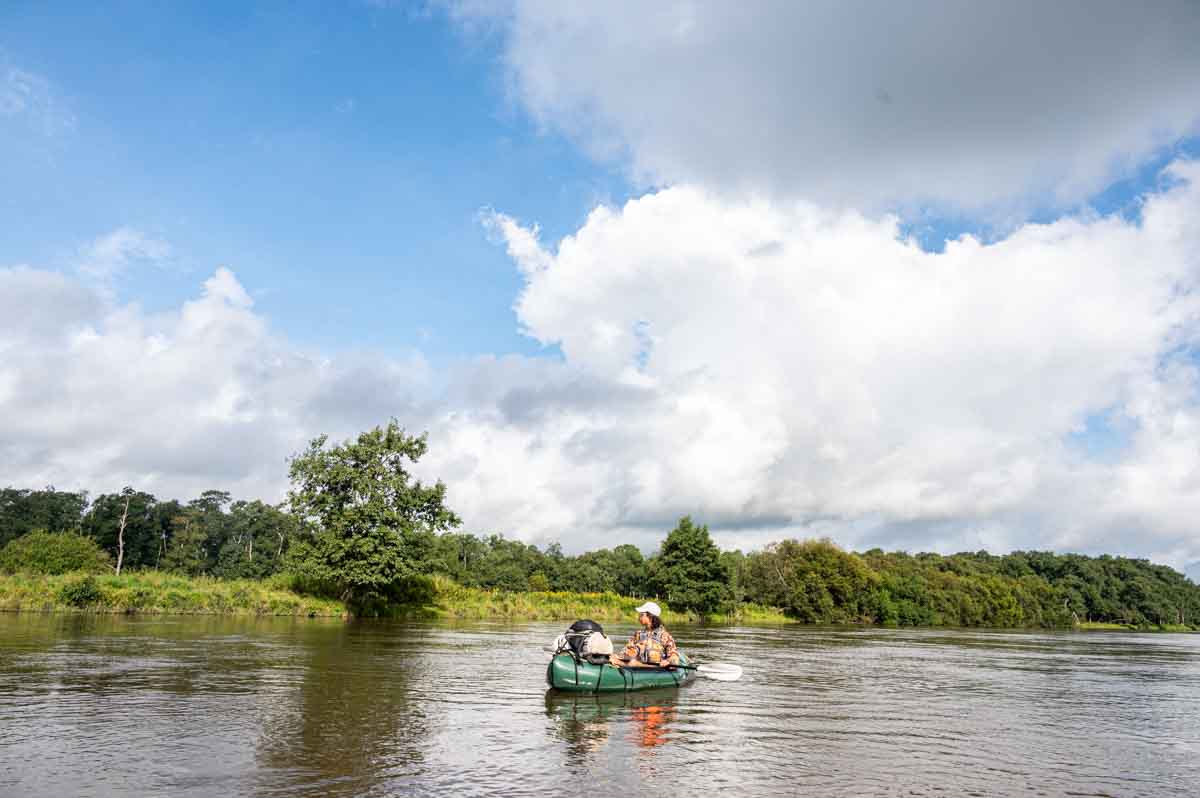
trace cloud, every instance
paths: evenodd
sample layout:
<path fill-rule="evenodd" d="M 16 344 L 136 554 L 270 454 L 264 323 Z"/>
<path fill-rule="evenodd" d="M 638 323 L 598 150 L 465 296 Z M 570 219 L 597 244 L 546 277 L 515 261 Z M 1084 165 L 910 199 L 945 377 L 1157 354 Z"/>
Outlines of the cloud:
<path fill-rule="evenodd" d="M 128 227 L 121 227 L 94 240 L 79 250 L 79 268 L 82 273 L 101 280 L 110 280 L 125 272 L 130 267 L 141 264 L 161 264 L 169 259 L 173 253 L 171 246 L 165 241 Z"/>
<path fill-rule="evenodd" d="M 196 298 L 168 313 L 148 315 L 71 277 L 25 268 L 0 270 L 0 310 L 24 313 L 0 325 L 0 482 L 113 490 L 126 483 L 181 499 L 218 487 L 240 496 L 279 499 L 286 486 L 286 457 L 320 432 L 341 439 L 396 415 L 411 431 L 429 431 L 430 451 L 418 473 L 447 482 L 450 502 L 474 533 L 499 532 L 539 544 L 558 539 L 571 551 L 632 541 L 650 549 L 685 512 L 710 525 L 723 545 L 754 546 L 786 536 L 829 535 L 848 547 L 954 550 L 1038 548 L 1141 555 L 1181 567 L 1200 558 L 1193 522 L 1200 511 L 1200 381 L 1195 355 L 1200 324 L 1200 166 L 1179 163 L 1167 191 L 1147 198 L 1139 221 L 1086 216 L 1022 227 L 995 244 L 963 238 L 932 254 L 898 235 L 899 223 L 796 201 L 736 199 L 694 187 L 675 187 L 592 213 L 576 232 L 551 246 L 531 226 L 497 213 L 487 217 L 526 281 L 515 307 L 520 325 L 562 357 L 483 356 L 463 359 L 436 374 L 420 355 L 307 352 L 274 333 L 231 271 L 217 270 Z M 1079 441 L 1118 429 L 1102 458 Z"/>
<path fill-rule="evenodd" d="M 59 98 L 50 82 L 42 76 L 9 63 L 0 51 L 0 121 L 20 121 L 38 134 L 52 136 L 72 130 L 76 123 L 75 117 Z"/>
<path fill-rule="evenodd" d="M 168 313 L 147 315 L 135 305 L 119 305 L 101 288 L 67 275 L 25 268 L 0 268 L 0 483 L 113 492 L 127 483 L 164 497 L 187 499 L 212 486 L 227 489 L 244 498 L 281 499 L 286 482 L 286 458 L 322 431 L 344 438 L 394 415 L 409 419 L 411 398 L 428 384 L 428 366 L 418 353 L 388 360 L 353 354 L 335 359 L 304 351 L 275 336 L 231 270 L 219 269 L 204 284 L 201 296 Z"/>
<path fill-rule="evenodd" d="M 587 4 L 517 0 L 511 3 L 449 2 L 450 17 L 469 30 L 499 30 L 513 97 L 549 129 L 565 131 L 599 157 L 624 163 L 643 185 L 700 184 L 710 189 L 770 192 L 862 208 L 915 206 L 926 203 L 997 212 L 1014 202 L 1073 203 L 1096 191 L 1155 151 L 1200 130 L 1200 5 L 1184 0 L 1144 6 L 1118 2 L 1016 2 L 994 5 L 956 3 L 765 3 L 746 5 L 696 2 Z"/>
<path fill-rule="evenodd" d="M 549 536 L 557 525 L 602 541 L 660 532 L 682 513 L 692 513 L 722 531 L 725 542 L 755 545 L 784 534 L 831 534 L 846 544 L 952 549 L 1044 547 L 1143 553 L 1181 564 L 1200 552 L 1191 524 L 1200 504 L 1200 435 L 1194 351 L 1198 328 L 1200 168 L 1183 163 L 1172 170 L 1182 184 L 1148 201 L 1140 225 L 1116 218 L 1081 218 L 1025 227 L 991 246 L 964 237 L 936 255 L 897 237 L 898 223 L 796 203 L 732 200 L 694 188 L 675 188 L 647 195 L 619 209 L 598 208 L 578 231 L 552 249 L 537 241 L 536 232 L 503 215 L 493 219 L 528 282 L 515 308 L 529 335 L 560 347 L 566 362 L 555 374 L 518 376 L 501 392 L 492 379 L 480 407 L 442 430 L 455 493 L 476 518 L 520 518 L 520 529 Z M 1099 415 L 1131 428 L 1127 445 L 1101 462 L 1073 443 Z"/>

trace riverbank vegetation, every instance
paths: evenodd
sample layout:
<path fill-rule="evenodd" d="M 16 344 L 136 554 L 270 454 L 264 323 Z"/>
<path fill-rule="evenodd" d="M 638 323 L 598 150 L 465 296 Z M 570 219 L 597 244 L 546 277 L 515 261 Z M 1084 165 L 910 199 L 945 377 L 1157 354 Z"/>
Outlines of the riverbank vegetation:
<path fill-rule="evenodd" d="M 705 526 L 683 517 L 652 556 L 629 544 L 569 556 L 556 542 L 541 548 L 499 536 L 457 532 L 460 521 L 447 505 L 444 485 L 422 486 L 406 469 L 426 452 L 425 438 L 405 435 L 395 421 L 334 446 L 321 436 L 291 462 L 289 501 L 275 507 L 260 501 L 234 501 L 228 493 L 208 490 L 192 501 L 163 500 L 132 487 L 89 500 L 86 493 L 8 488 L 0 490 L 0 609 L 136 612 L 215 612 L 304 615 L 410 615 L 453 618 L 628 619 L 639 600 L 652 596 L 667 607 L 666 621 L 701 618 L 730 621 L 982 627 L 1200 629 L 1200 588 L 1171 568 L 1132 558 L 1039 552 L 941 554 L 843 550 L 828 540 L 783 540 L 751 553 L 718 550 Z"/>
<path fill-rule="evenodd" d="M 290 577 L 282 576 L 264 580 L 219 578 L 203 576 L 192 577 L 156 571 L 131 571 L 120 575 L 73 572 L 62 574 L 40 574 L 24 572 L 0 577 L 0 610 L 34 612 L 77 612 L 151 614 L 212 614 L 323 617 L 348 617 L 345 603 L 332 599 L 299 593 L 289 588 Z"/>

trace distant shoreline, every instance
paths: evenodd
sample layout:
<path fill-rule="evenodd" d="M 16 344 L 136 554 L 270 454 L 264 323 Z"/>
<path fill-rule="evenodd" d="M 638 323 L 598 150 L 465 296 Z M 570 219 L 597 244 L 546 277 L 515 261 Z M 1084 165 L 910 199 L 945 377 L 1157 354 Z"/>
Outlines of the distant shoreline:
<path fill-rule="evenodd" d="M 0 575 L 0 612 L 27 613 L 161 615 L 196 615 L 270 617 L 353 618 L 344 601 L 300 593 L 290 588 L 290 579 L 284 575 L 261 580 L 191 577 L 152 571 L 137 571 L 120 575 L 75 573 L 56 575 L 26 574 Z M 394 607 L 389 617 L 419 620 L 503 620 L 522 621 L 592 619 L 604 621 L 627 621 L 633 618 L 639 599 L 608 593 L 579 593 L 556 591 L 521 592 L 465 587 L 443 577 L 432 579 L 433 595 L 429 603 Z M 777 609 L 745 604 L 735 613 L 703 617 L 664 609 L 664 621 L 669 624 L 701 622 L 714 625 L 804 625 Z M 1093 632 L 1116 631 L 1196 633 L 1185 626 L 1145 627 L 1115 623 L 1084 622 L 1062 630 Z M 862 623 L 861 628 L 967 628 L 990 629 L 999 627 L 895 626 Z"/>

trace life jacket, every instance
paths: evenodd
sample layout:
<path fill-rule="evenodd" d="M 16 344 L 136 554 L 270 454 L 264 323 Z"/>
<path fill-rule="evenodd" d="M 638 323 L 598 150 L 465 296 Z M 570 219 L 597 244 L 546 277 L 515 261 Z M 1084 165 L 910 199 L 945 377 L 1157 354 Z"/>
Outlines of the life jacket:
<path fill-rule="evenodd" d="M 651 630 L 637 630 L 627 645 L 625 653 L 631 658 L 635 658 L 642 663 L 657 665 L 668 660 L 664 638 L 665 629 L 661 626 Z"/>

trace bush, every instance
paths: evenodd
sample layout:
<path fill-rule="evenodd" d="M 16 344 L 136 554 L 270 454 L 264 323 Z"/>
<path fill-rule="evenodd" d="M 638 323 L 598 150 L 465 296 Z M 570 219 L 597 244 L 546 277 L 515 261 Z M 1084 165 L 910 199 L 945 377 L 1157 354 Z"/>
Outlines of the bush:
<path fill-rule="evenodd" d="M 95 577 L 89 574 L 83 579 L 65 584 L 60 590 L 59 597 L 62 601 L 70 606 L 82 608 L 99 603 L 103 596 Z"/>
<path fill-rule="evenodd" d="M 83 571 L 91 573 L 104 573 L 110 570 L 110 557 L 94 540 L 74 533 L 53 533 L 42 530 L 36 530 L 8 543 L 0 552 L 0 572 L 9 573 L 23 572 L 55 575 L 75 571 Z"/>

